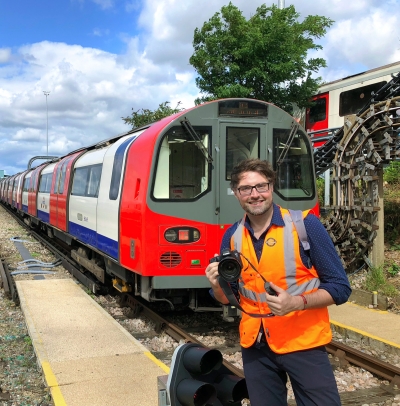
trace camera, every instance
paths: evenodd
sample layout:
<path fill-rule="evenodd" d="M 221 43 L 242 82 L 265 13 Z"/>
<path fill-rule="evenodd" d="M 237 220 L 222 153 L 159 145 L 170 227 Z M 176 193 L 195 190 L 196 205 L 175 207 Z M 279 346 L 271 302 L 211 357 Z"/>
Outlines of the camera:
<path fill-rule="evenodd" d="M 239 252 L 235 250 L 224 249 L 221 254 L 221 255 L 210 259 L 209 263 L 219 262 L 218 267 L 218 273 L 224 280 L 228 282 L 232 282 L 236 281 L 239 277 L 242 269 L 242 263 Z"/>

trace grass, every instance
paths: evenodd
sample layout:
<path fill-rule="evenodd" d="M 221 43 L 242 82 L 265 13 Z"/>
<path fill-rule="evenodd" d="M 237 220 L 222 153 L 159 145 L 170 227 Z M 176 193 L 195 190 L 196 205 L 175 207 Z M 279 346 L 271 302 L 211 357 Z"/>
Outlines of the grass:
<path fill-rule="evenodd" d="M 398 295 L 398 291 L 395 285 L 394 285 L 387 280 L 386 272 L 382 266 L 378 267 L 372 267 L 368 273 L 366 278 L 365 283 L 364 289 L 371 292 L 376 291 L 380 293 L 389 297 L 393 297 Z"/>

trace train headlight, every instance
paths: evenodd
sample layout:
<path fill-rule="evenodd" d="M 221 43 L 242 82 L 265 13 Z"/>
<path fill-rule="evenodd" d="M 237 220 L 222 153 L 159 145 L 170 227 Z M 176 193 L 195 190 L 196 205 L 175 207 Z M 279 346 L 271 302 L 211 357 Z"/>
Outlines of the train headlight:
<path fill-rule="evenodd" d="M 201 236 L 200 230 L 192 227 L 172 227 L 174 228 L 169 228 L 164 231 L 164 236 L 165 240 L 171 243 L 191 243 L 199 241 Z"/>
<path fill-rule="evenodd" d="M 174 229 L 170 229 L 165 231 L 164 236 L 167 241 L 172 242 L 176 241 L 177 237 L 177 231 Z"/>

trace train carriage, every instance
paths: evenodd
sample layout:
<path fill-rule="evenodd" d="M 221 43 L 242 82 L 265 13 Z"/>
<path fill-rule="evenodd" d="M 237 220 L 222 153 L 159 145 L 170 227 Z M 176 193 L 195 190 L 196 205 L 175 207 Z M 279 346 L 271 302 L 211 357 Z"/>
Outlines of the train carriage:
<path fill-rule="evenodd" d="M 165 301 L 171 305 L 184 304 L 195 310 L 202 310 L 199 299 L 203 295 L 208 296 L 209 283 L 203 273 L 210 259 L 218 252 L 221 238 L 227 227 L 242 217 L 243 212 L 230 187 L 230 174 L 236 164 L 246 158 L 269 159 L 277 173 L 277 182 L 274 189 L 274 201 L 283 207 L 302 210 L 311 209 L 318 215 L 318 209 L 311 143 L 304 129 L 288 114 L 274 105 L 265 102 L 247 99 L 225 99 L 211 102 L 183 111 L 154 123 L 71 153 L 54 162 L 44 164 L 24 174 L 22 205 L 24 213 L 32 225 L 39 224 L 47 233 L 71 245 L 73 257 L 89 272 L 102 282 L 108 283 L 121 292 L 130 292 L 149 301 Z"/>
<path fill-rule="evenodd" d="M 329 133 L 321 131 L 327 129 L 336 129 L 342 127 L 346 116 L 352 115 L 358 113 L 369 101 L 373 92 L 376 92 L 392 79 L 392 75 L 397 74 L 400 70 L 400 61 L 377 68 L 373 69 L 354 75 L 333 81 L 322 85 L 317 94 L 313 96 L 314 105 L 306 111 L 305 124 L 308 133 L 312 133 L 316 132 L 314 142 L 314 147 L 322 146 L 325 141 L 318 141 L 318 137 L 326 137 Z"/>

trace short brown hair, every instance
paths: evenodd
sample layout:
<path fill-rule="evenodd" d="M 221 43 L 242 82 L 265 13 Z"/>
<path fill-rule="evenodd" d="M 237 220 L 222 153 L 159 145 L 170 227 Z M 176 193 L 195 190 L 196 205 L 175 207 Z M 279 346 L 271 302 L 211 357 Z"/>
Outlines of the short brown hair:
<path fill-rule="evenodd" d="M 265 160 L 261 160 L 257 158 L 251 158 L 242 161 L 233 168 L 231 175 L 231 180 L 230 185 L 233 191 L 235 190 L 240 181 L 241 175 L 245 172 L 256 172 L 264 176 L 273 186 L 276 177 L 275 172 L 269 162 Z"/>

